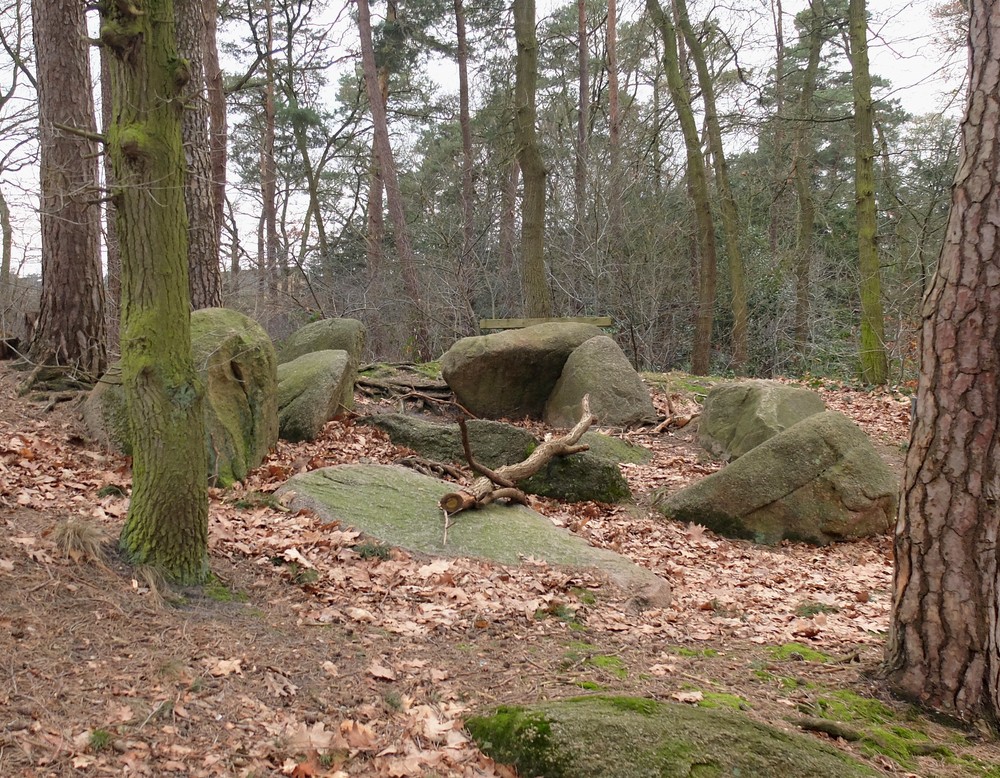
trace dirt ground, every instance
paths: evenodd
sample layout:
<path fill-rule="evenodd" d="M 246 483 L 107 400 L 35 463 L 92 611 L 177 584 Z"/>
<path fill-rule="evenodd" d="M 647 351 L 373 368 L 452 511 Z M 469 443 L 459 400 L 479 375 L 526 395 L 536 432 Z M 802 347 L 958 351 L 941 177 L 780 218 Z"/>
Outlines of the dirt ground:
<path fill-rule="evenodd" d="M 820 548 L 791 544 L 768 549 L 718 537 L 700 527 L 654 520 L 643 507 L 643 497 L 660 485 L 678 488 L 718 468 L 693 444 L 693 427 L 627 434 L 656 454 L 650 465 L 624 467 L 638 504 L 617 506 L 533 500 L 534 507 L 592 543 L 618 551 L 670 580 L 675 597 L 670 608 L 636 612 L 622 599 L 594 599 L 590 577 L 529 561 L 515 569 L 468 560 L 431 560 L 368 542 L 349 527 L 290 512 L 268 495 L 292 473 L 347 461 L 391 462 L 408 453 L 350 418 L 329 423 L 321 440 L 294 446 L 283 443 L 243 485 L 211 494 L 211 565 L 217 580 L 203 590 L 175 592 L 117 559 L 113 546 L 127 508 L 128 461 L 95 448 L 85 440 L 74 398 L 16 396 L 21 375 L 3 367 L 0 375 L 0 776 L 514 776 L 478 751 L 462 728 L 463 716 L 505 703 L 605 692 L 742 708 L 752 718 L 790 729 L 829 707 L 830 695 L 847 690 L 866 701 L 879 700 L 909 729 L 926 734 L 931 745 L 900 756 L 867 740 L 813 732 L 886 774 L 927 776 L 1000 775 L 1000 748 L 987 734 L 934 723 L 888 696 L 876 676 L 885 640 L 892 571 L 890 537 Z M 901 467 L 909 417 L 909 399 L 893 392 L 871 393 L 818 383 L 830 406 L 853 415 L 896 469 Z M 695 411 L 704 383 L 672 373 L 651 383 L 659 410 L 681 416 Z"/>

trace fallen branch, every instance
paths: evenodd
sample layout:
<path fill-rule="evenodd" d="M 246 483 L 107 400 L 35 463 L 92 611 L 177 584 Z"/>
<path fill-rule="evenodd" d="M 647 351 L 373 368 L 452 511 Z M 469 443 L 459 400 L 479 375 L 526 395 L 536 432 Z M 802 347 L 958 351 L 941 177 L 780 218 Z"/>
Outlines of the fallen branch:
<path fill-rule="evenodd" d="M 523 462 L 502 466 L 494 471 L 475 461 L 469 442 L 464 422 L 459 422 L 463 432 L 463 445 L 470 467 L 481 476 L 466 488 L 444 495 L 438 503 L 447 516 L 466 510 L 483 506 L 497 499 L 502 499 L 527 504 L 527 496 L 515 485 L 520 481 L 526 479 L 540 470 L 556 456 L 564 456 L 588 450 L 589 445 L 577 443 L 583 434 L 596 420 L 589 409 L 589 397 L 585 396 L 582 401 L 582 418 L 569 433 L 563 437 L 543 442 Z"/>

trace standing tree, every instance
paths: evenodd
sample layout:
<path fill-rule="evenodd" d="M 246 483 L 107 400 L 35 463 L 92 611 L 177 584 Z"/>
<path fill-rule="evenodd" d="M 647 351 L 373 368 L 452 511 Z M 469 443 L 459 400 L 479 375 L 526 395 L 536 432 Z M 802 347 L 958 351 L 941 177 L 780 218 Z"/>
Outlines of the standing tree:
<path fill-rule="evenodd" d="M 424 361 L 431 359 L 430 340 L 426 305 L 421 293 L 409 228 L 406 219 L 401 190 L 390 141 L 386 109 L 379 86 L 372 34 L 369 0 L 357 0 L 359 34 L 361 46 L 363 76 L 372 116 L 374 141 L 387 198 L 390 217 L 394 227 L 394 238 L 404 284 L 411 306 L 412 349 Z"/>
<path fill-rule="evenodd" d="M 514 131 L 518 160 L 523 184 L 521 258 L 526 315 L 530 317 L 547 317 L 552 315 L 553 305 L 547 279 L 544 258 L 544 238 L 546 193 L 545 182 L 547 173 L 541 154 L 536 132 L 536 91 L 538 75 L 538 45 L 535 27 L 535 0 L 513 0 L 514 32 L 516 41 Z"/>
<path fill-rule="evenodd" d="M 185 87 L 190 77 L 188 63 L 178 56 L 173 0 L 133 0 L 129 2 L 105 4 L 100 39 L 114 54 L 111 65 L 113 107 L 106 145 L 114 168 L 116 213 L 122 265 L 121 318 L 122 377 L 133 453 L 133 489 L 127 519 L 119 542 L 131 562 L 153 566 L 178 583 L 198 584 L 208 575 L 207 538 L 207 467 L 202 410 L 203 389 L 192 364 L 184 182 L 185 160 L 181 134 Z"/>
<path fill-rule="evenodd" d="M 663 59 L 669 88 L 683 133 L 686 151 L 688 183 L 693 196 L 697 223 L 697 236 L 700 255 L 698 305 L 691 359 L 691 372 L 697 375 L 706 375 L 710 367 L 711 345 L 715 302 L 717 262 L 714 221 L 711 210 L 705 161 L 701 148 L 701 142 L 692 106 L 690 92 L 682 73 L 676 29 L 669 14 L 664 11 L 657 0 L 646 0 L 646 7 L 663 40 L 664 46 Z"/>
<path fill-rule="evenodd" d="M 888 376 L 881 284 L 877 243 L 877 213 L 875 195 L 873 109 L 871 91 L 872 87 L 868 54 L 866 0 L 849 0 L 848 20 L 854 103 L 855 142 L 855 181 L 857 234 L 859 258 L 861 314 L 860 328 L 861 332 L 860 357 L 862 379 L 867 383 L 879 385 L 886 383 Z"/>
<path fill-rule="evenodd" d="M 99 249 L 98 160 L 84 4 L 76 0 L 53 0 L 32 3 L 40 129 L 41 221 L 43 280 L 40 312 L 29 356 L 40 367 L 29 381 L 44 380 L 46 365 L 71 368 L 85 379 L 96 380 L 104 370 L 106 358 L 103 279 Z"/>
<path fill-rule="evenodd" d="M 1000 582 L 998 578 L 997 538 L 1000 528 L 997 500 L 1000 495 L 1000 407 L 996 401 L 1000 385 L 1000 257 L 995 250 L 1000 234 L 995 215 L 1000 207 L 1000 152 L 995 141 L 1000 129 L 1000 70 L 995 66 L 1000 43 L 1000 3 L 971 0 L 971 64 L 967 105 L 961 132 L 962 149 L 953 189 L 949 222 L 937 273 L 924 301 L 920 371 L 915 420 L 907 460 L 895 546 L 896 567 L 891 628 L 885 668 L 896 691 L 929 707 L 964 720 L 984 718 L 995 723 L 1000 715 Z"/>

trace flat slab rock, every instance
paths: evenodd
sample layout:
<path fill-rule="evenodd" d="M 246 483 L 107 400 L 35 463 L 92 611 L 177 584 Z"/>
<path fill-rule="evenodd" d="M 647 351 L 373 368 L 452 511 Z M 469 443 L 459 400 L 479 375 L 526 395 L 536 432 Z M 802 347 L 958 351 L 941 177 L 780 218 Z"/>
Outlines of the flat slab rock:
<path fill-rule="evenodd" d="M 277 491 L 280 496 L 294 493 L 290 503 L 293 508 L 309 508 L 327 521 L 339 521 L 383 542 L 419 553 L 448 557 L 473 557 L 516 566 L 526 557 L 543 560 L 552 565 L 595 570 L 642 605 L 665 607 L 670 601 L 669 583 L 617 553 L 594 547 L 525 506 L 497 504 L 455 515 L 446 547 L 443 542 L 443 515 L 437 503 L 444 494 L 455 490 L 455 485 L 394 465 L 340 465 L 296 475 Z"/>

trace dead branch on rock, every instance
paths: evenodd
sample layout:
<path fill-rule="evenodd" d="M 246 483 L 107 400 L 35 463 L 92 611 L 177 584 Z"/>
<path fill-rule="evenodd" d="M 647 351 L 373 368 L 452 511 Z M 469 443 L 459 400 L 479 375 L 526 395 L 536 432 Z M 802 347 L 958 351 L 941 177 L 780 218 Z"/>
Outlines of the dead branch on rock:
<path fill-rule="evenodd" d="M 461 469 L 452 465 L 436 461 L 413 455 L 414 456 L 406 456 L 396 460 L 395 464 L 411 468 L 426 475 L 438 477 L 447 475 L 457 480 L 463 479 L 465 475 Z"/>
<path fill-rule="evenodd" d="M 482 476 L 468 486 L 442 497 L 438 503 L 447 516 L 466 510 L 486 505 L 497 499 L 502 499 L 527 504 L 527 496 L 515 485 L 520 481 L 526 479 L 540 470 L 556 456 L 564 456 L 588 450 L 589 445 L 577 443 L 583 434 L 596 420 L 589 409 L 589 395 L 582 399 L 582 418 L 566 436 L 543 442 L 522 462 L 503 466 L 494 471 L 475 461 L 468 439 L 468 434 L 463 421 L 459 423 L 463 434 L 463 445 L 470 467 Z"/>
<path fill-rule="evenodd" d="M 657 425 L 650 431 L 654 434 L 662 433 L 668 429 L 672 428 L 679 429 L 684 427 L 700 417 L 700 412 L 680 416 L 672 415 L 668 417 Z"/>

